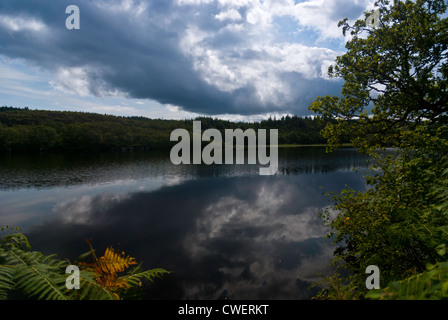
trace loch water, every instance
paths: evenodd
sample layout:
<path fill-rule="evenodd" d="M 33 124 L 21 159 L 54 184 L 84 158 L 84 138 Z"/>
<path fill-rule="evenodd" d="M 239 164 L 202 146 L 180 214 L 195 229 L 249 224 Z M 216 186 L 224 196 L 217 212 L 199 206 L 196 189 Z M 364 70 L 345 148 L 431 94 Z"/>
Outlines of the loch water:
<path fill-rule="evenodd" d="M 340 192 L 346 185 L 358 191 L 366 188 L 363 173 L 368 169 L 368 159 L 351 148 L 343 148 L 328 154 L 324 147 L 279 148 L 278 172 L 271 176 L 259 176 L 258 165 L 172 165 L 168 151 L 134 152 L 94 154 L 38 154 L 30 155 L 8 154 L 0 156 L 0 226 L 18 226 L 29 239 L 33 250 L 73 260 L 89 249 L 85 240 L 89 239 L 99 255 L 109 246 L 121 250 L 133 257 L 147 269 L 160 267 L 173 272 L 146 287 L 144 299 L 310 299 L 316 292 L 309 285 L 321 278 L 316 274 L 329 272 L 329 265 L 334 249 L 330 240 L 324 237 L 328 230 L 317 213 L 332 206 L 332 201 L 325 192 Z"/>

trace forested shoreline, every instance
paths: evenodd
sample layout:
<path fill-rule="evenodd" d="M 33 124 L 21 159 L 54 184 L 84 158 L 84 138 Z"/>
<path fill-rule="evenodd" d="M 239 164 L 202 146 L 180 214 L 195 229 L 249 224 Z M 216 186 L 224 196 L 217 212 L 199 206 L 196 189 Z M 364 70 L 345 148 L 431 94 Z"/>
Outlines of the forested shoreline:
<path fill-rule="evenodd" d="M 176 142 L 170 142 L 170 134 L 174 129 L 181 128 L 192 131 L 193 120 L 201 121 L 202 129 L 215 128 L 219 130 L 240 128 L 244 130 L 251 128 L 255 130 L 260 129 L 278 129 L 279 135 L 279 144 L 323 144 L 327 141 L 319 133 L 325 127 L 319 120 L 309 117 L 288 116 L 278 119 L 272 118 L 258 122 L 234 122 L 208 117 L 202 117 L 194 119 L 177 120 L 153 119 L 142 117 L 126 117 L 82 112 L 35 110 L 24 108 L 7 107 L 0 107 L 0 152 L 34 152 L 51 151 L 55 152 L 72 151 L 85 151 L 96 152 L 130 150 L 146 150 L 171 148 Z"/>

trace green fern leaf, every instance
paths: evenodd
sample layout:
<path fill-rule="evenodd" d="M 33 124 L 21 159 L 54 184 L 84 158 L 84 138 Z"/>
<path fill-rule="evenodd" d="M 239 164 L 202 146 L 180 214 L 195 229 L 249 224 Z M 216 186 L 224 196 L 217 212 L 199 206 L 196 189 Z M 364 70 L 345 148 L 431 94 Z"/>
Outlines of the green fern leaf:
<path fill-rule="evenodd" d="M 9 236 L 2 240 L 1 261 L 4 265 L 14 266 L 14 273 L 8 273 L 9 280 L 14 282 L 16 288 L 20 290 L 31 298 L 44 299 L 68 299 L 63 293 L 65 287 L 65 280 L 64 273 L 61 269 L 63 262 L 54 260 L 54 256 L 46 256 L 39 252 L 35 252 L 25 251 L 21 249 L 23 243 L 28 243 L 26 238 L 17 236 Z M 4 296 L 7 291 L 3 291 Z M 4 283 L 8 284 L 5 280 Z"/>
<path fill-rule="evenodd" d="M 153 282 L 155 278 L 161 278 L 164 276 L 163 275 L 171 273 L 171 272 L 161 268 L 155 268 L 157 269 L 146 270 L 148 271 L 135 272 L 125 276 L 121 277 L 129 286 L 134 287 L 140 285 L 140 283 L 142 279 L 146 279 L 152 282 Z M 137 270 L 140 268 L 136 268 Z"/>
<path fill-rule="evenodd" d="M 14 288 L 15 284 L 13 280 L 15 269 L 13 266 L 1 265 L 0 266 L 0 300 L 5 300 L 8 298 L 9 292 L 11 292 Z"/>
<path fill-rule="evenodd" d="M 75 294 L 77 295 L 76 299 L 83 300 L 117 300 L 118 298 L 114 293 L 99 284 L 95 279 L 96 273 L 82 270 L 80 272 L 80 290 L 76 290 Z"/>
<path fill-rule="evenodd" d="M 56 272 L 47 265 L 36 264 L 34 265 L 26 265 L 18 267 L 14 278 L 17 288 L 21 289 L 23 292 L 31 297 L 36 297 L 37 299 L 60 300 L 67 300 L 68 298 L 63 292 L 65 289 L 65 281 L 66 279 L 63 272 Z"/>

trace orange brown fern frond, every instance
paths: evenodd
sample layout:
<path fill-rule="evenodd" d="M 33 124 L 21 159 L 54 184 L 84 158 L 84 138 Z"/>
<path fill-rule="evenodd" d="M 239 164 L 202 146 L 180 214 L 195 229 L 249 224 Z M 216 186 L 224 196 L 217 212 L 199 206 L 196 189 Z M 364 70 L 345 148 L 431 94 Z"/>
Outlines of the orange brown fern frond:
<path fill-rule="evenodd" d="M 112 290 L 122 288 L 127 288 L 129 287 L 123 278 L 118 277 L 118 273 L 123 272 L 132 265 L 138 264 L 137 263 L 134 258 L 127 255 L 123 252 L 117 253 L 111 246 L 106 248 L 104 255 L 98 258 L 95 254 L 90 241 L 86 240 L 90 247 L 90 251 L 93 259 L 93 263 L 83 263 L 83 265 L 90 269 L 93 269 L 96 275 L 95 279 L 101 286 Z"/>

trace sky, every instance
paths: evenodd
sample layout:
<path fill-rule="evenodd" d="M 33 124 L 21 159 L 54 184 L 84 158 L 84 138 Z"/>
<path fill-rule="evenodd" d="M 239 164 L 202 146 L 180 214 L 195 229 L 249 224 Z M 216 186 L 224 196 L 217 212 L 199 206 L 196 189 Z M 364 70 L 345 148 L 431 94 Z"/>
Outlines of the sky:
<path fill-rule="evenodd" d="M 346 39 L 337 25 L 341 19 L 348 18 L 353 21 L 364 16 L 364 11 L 372 9 L 375 0 L 100 0 L 0 0 L 0 105 L 34 109 L 94 112 L 104 114 L 169 119 L 189 119 L 199 116 L 209 116 L 236 121 L 257 121 L 271 116 L 294 115 L 304 116 L 312 114 L 307 108 L 317 96 L 340 94 L 342 83 L 341 79 L 328 79 L 327 70 L 337 56 L 344 53 Z M 77 5 L 80 13 L 80 29 L 67 29 L 66 21 L 70 16 L 65 9 L 70 5 Z"/>

